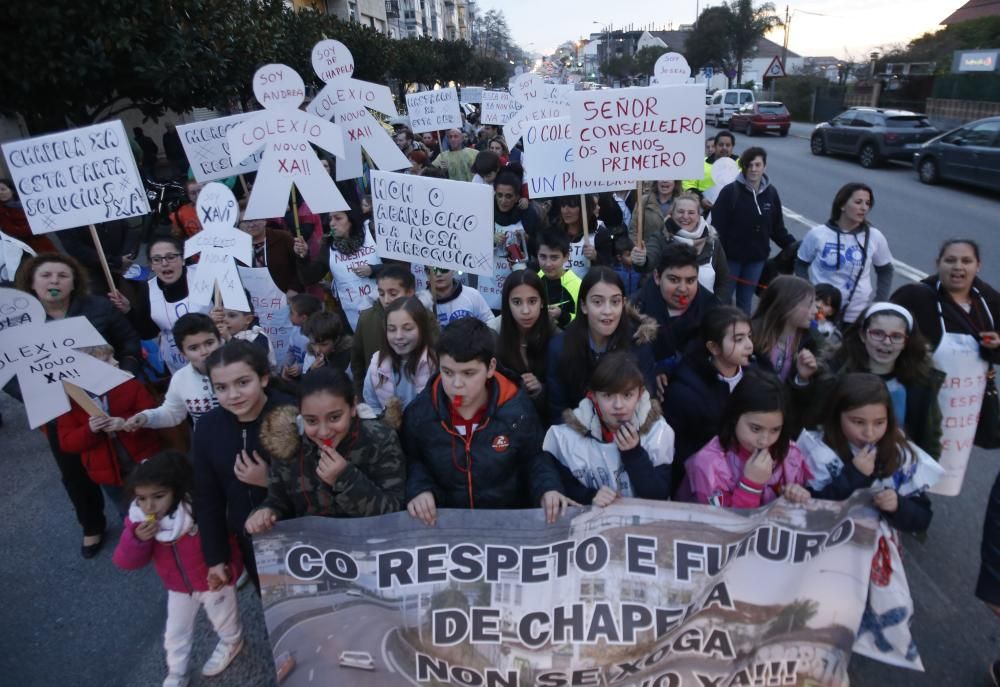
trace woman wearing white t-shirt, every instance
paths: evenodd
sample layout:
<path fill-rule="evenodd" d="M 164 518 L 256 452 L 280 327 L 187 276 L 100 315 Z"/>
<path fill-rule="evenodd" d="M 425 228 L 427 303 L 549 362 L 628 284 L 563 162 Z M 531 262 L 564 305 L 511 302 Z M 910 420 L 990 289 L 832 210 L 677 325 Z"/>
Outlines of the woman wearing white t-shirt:
<path fill-rule="evenodd" d="M 892 257 L 885 235 L 868 223 L 867 216 L 874 204 L 874 194 L 870 187 L 862 183 L 853 182 L 845 185 L 838 191 L 833 201 L 830 218 L 826 224 L 813 227 L 803 239 L 797 254 L 795 274 L 816 284 L 826 283 L 835 286 L 842 293 L 843 305 L 840 316 L 845 324 L 853 323 L 872 302 L 886 300 L 890 291 L 893 273 Z M 871 273 L 874 266 L 877 284 L 872 288 Z"/>

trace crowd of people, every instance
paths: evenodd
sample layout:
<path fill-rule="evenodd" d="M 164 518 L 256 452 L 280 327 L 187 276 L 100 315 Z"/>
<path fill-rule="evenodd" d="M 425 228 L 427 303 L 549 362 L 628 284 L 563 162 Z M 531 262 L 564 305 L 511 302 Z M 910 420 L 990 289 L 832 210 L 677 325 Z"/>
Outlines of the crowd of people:
<path fill-rule="evenodd" d="M 873 503 L 892 526 L 911 533 L 928 530 L 942 431 L 938 394 L 954 360 L 970 350 L 983 372 L 1000 360 L 1000 294 L 979 278 L 980 248 L 970 239 L 944 241 L 932 276 L 891 292 L 892 258 L 886 238 L 870 221 L 876 193 L 864 183 L 846 183 L 833 197 L 829 219 L 797 240 L 785 226 L 779 193 L 767 176 L 767 151 L 755 145 L 741 152 L 737 179 L 711 195 L 711 162 L 734 154 L 736 137 L 724 131 L 708 142 L 705 179 L 663 179 L 634 192 L 527 199 L 519 147 L 509 148 L 499 127 L 485 125 L 415 136 L 399 117 L 393 139 L 411 162 L 410 173 L 493 186 L 497 272 L 490 278 L 378 258 L 365 180 L 340 185 L 353 209 L 318 216 L 301 202 L 283 217 L 239 222 L 254 244 L 254 263 L 287 298 L 293 335 L 280 356 L 253 313 L 192 303 L 182 241 L 200 232 L 196 213 L 181 208 L 169 233 L 146 244 L 147 282 L 126 282 L 109 291 L 93 257 L 60 236 L 64 251 L 41 241 L 17 271 L 16 286 L 40 299 L 48 319 L 85 316 L 108 343 L 85 351 L 134 373 L 137 378 L 95 399 L 105 414 L 93 417 L 79 407 L 45 426 L 46 437 L 83 533 L 81 554 L 92 559 L 106 542 L 105 496 L 113 502 L 125 524 L 113 560 L 127 570 L 153 563 L 168 590 L 167 685 L 186 684 L 194 616 L 203 605 L 220 639 L 202 674 L 220 674 L 244 646 L 234 585 L 243 576 L 259 587 L 251 540 L 278 521 L 305 516 L 368 517 L 402 510 L 431 527 L 440 508 L 540 508 L 551 523 L 573 505 L 607 506 L 620 497 L 686 501 L 724 508 L 756 508 L 774 500 L 845 499 L 858 488 L 878 487 Z M 31 240 L 12 182 L 0 179 L 0 223 L 7 234 Z M 121 241 L 106 243 L 131 260 L 111 264 L 120 277 L 139 251 L 126 229 Z M 158 378 L 144 361 L 143 341 L 153 342 L 167 372 Z M 997 604 L 997 564 L 983 596 Z M 787 259 L 770 260 L 772 241 Z M 200 186 L 187 186 L 193 204 Z"/>

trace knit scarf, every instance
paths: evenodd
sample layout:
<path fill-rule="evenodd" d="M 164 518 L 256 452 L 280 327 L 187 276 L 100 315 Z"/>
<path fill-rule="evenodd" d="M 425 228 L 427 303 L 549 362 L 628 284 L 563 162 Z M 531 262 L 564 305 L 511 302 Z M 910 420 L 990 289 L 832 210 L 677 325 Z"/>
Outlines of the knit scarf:
<path fill-rule="evenodd" d="M 347 256 L 353 255 L 359 251 L 364 245 L 364 233 L 357 237 L 349 236 L 343 237 L 331 236 L 331 248 L 340 253 Z"/>
<path fill-rule="evenodd" d="M 189 506 L 186 502 L 181 501 L 173 513 L 158 521 L 159 529 L 156 535 L 157 542 L 170 543 L 177 540 L 194 529 L 195 525 Z M 146 519 L 146 515 L 134 500 L 129 508 L 128 519 L 136 523 L 143 523 Z"/>

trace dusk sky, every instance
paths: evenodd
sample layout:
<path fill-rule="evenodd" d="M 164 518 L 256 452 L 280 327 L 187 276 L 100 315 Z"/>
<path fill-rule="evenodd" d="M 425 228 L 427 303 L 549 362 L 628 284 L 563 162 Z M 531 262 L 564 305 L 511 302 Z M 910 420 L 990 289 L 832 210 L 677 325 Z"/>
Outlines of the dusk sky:
<path fill-rule="evenodd" d="M 794 12 L 789 37 L 789 49 L 804 56 L 852 57 L 865 59 L 873 48 L 906 42 L 927 32 L 938 30 L 940 21 L 964 4 L 966 0 L 796 0 L 788 4 Z M 479 12 L 496 9 L 504 11 L 515 42 L 530 52 L 551 53 L 562 42 L 584 37 L 610 23 L 616 28 L 631 24 L 638 26 L 653 23 L 658 30 L 672 22 L 674 26 L 694 22 L 697 8 L 721 4 L 721 0 L 665 0 L 625 0 L 617 3 L 606 0 L 479 0 Z M 783 30 L 779 29 L 767 37 L 779 44 L 783 42 Z M 774 2 L 779 15 L 784 16 L 786 2 Z"/>

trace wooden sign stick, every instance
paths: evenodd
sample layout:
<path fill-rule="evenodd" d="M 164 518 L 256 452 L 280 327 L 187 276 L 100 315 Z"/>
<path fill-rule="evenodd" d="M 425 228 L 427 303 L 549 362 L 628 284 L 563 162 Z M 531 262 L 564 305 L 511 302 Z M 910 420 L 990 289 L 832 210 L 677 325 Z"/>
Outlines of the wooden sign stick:
<path fill-rule="evenodd" d="M 586 194 L 580 194 L 581 214 L 583 237 L 585 243 L 589 241 L 589 216 L 586 200 Z"/>
<path fill-rule="evenodd" d="M 302 238 L 300 223 L 298 212 L 297 197 L 295 186 L 293 185 L 291 189 L 291 200 L 294 224 L 297 237 Z"/>
<path fill-rule="evenodd" d="M 643 191 L 642 186 L 643 182 L 639 181 L 637 184 L 637 200 L 635 210 L 638 214 L 637 222 L 636 241 L 636 246 L 641 246 L 643 242 L 643 218 L 644 214 L 643 207 Z"/>
<path fill-rule="evenodd" d="M 214 283 L 213 304 L 214 308 L 222 307 L 223 305 L 220 288 L 217 281 Z"/>
<path fill-rule="evenodd" d="M 69 382 L 63 381 L 62 383 L 66 394 L 84 410 L 91 417 L 106 417 L 107 414 L 84 389 Z"/>
<path fill-rule="evenodd" d="M 91 237 L 93 242 L 107 282 L 111 293 L 117 294 L 117 290 L 113 280 L 107 260 L 101 242 L 94 224 L 90 224 L 89 227 Z"/>
<path fill-rule="evenodd" d="M 238 178 L 241 184 L 241 186 L 245 196 L 249 196 L 250 192 L 248 185 L 243 174 L 239 174 Z"/>

